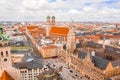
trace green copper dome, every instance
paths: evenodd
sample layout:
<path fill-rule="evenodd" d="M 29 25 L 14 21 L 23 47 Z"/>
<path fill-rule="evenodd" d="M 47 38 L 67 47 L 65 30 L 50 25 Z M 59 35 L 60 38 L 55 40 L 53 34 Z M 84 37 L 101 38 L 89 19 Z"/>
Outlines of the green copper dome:
<path fill-rule="evenodd" d="M 8 36 L 4 34 L 3 33 L 3 26 L 0 25 L 0 41 L 8 41 Z"/>
<path fill-rule="evenodd" d="M 0 29 L 3 29 L 3 26 L 0 25 Z"/>
<path fill-rule="evenodd" d="M 47 19 L 50 19 L 50 16 L 47 16 Z"/>
<path fill-rule="evenodd" d="M 8 41 L 8 36 L 4 34 L 0 34 L 0 41 Z"/>
<path fill-rule="evenodd" d="M 52 19 L 55 19 L 55 16 L 52 16 Z"/>

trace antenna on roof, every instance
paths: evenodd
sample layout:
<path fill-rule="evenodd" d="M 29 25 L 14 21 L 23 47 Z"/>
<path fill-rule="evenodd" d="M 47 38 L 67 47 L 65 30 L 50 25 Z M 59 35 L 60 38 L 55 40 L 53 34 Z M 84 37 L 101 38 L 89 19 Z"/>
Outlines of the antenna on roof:
<path fill-rule="evenodd" d="M 71 27 L 75 26 L 74 25 L 74 23 L 73 25 L 74 21 L 71 17 Z"/>
<path fill-rule="evenodd" d="M 71 17 L 71 21 L 73 24 L 74 21 Z"/>

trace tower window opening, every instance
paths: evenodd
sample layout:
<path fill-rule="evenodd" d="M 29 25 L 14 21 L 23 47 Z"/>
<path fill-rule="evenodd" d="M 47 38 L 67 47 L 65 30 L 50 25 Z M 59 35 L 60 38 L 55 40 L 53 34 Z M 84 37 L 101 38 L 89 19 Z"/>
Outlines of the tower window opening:
<path fill-rule="evenodd" d="M 1 56 L 3 57 L 3 52 L 1 52 Z"/>
<path fill-rule="evenodd" d="M 2 47 L 2 44 L 0 44 L 0 47 Z"/>
<path fill-rule="evenodd" d="M 8 51 L 6 51 L 6 56 L 8 56 Z"/>

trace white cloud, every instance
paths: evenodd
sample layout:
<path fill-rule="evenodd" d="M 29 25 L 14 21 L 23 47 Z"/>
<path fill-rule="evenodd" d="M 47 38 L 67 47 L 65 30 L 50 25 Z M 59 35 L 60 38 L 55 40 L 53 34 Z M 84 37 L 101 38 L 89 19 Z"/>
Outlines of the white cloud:
<path fill-rule="evenodd" d="M 30 9 L 38 9 L 39 10 L 41 8 L 49 8 L 50 7 L 50 3 L 46 0 L 23 0 L 23 5 L 22 3 L 23 7 Z"/>
<path fill-rule="evenodd" d="M 70 12 L 68 13 L 73 14 L 79 14 L 79 11 L 75 9 L 73 9 L 68 11 Z"/>
<path fill-rule="evenodd" d="M 117 17 L 120 17 L 120 6 L 119 8 L 120 1 L 115 3 L 107 4 L 103 2 L 106 1 L 110 1 L 108 0 L 64 0 L 66 1 L 60 0 L 56 0 L 56 2 L 49 2 L 49 0 L 1 0 L 0 3 L 0 11 L 1 9 L 0 18 L 1 16 L 0 20 L 45 20 L 47 15 L 51 15 L 49 16 L 55 15 L 58 21 L 70 21 L 72 17 L 74 20 L 75 21 L 120 21 L 120 19 Z"/>

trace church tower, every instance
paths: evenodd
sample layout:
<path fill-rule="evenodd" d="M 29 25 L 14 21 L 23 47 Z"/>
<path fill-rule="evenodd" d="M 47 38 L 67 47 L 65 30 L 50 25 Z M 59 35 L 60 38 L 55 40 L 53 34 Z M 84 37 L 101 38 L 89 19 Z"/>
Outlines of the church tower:
<path fill-rule="evenodd" d="M 47 25 L 50 25 L 50 16 L 47 16 Z"/>
<path fill-rule="evenodd" d="M 75 48 L 75 38 L 74 29 L 73 25 L 68 25 L 70 26 L 69 29 L 69 35 L 67 37 L 67 50 L 66 63 L 67 64 L 70 66 L 71 62 L 71 57 L 73 54 L 73 52 Z"/>
<path fill-rule="evenodd" d="M 8 37 L 4 34 L 3 33 L 3 28 L 4 27 L 0 26 L 0 80 L 1 80 L 2 75 L 3 77 L 4 72 L 6 72 L 13 78 L 8 80 L 14 80 L 12 79 L 17 80 L 21 80 L 20 75 L 19 69 L 18 71 L 16 68 L 12 67 L 11 54 L 10 50 L 10 46 L 8 46 Z M 8 77 L 7 75 L 6 77 Z"/>
<path fill-rule="evenodd" d="M 52 26 L 54 26 L 56 22 L 55 20 L 55 16 L 52 16 Z"/>
<path fill-rule="evenodd" d="M 50 16 L 47 16 L 47 22 L 46 20 L 47 25 L 46 30 L 46 36 L 49 36 L 50 27 L 51 25 Z"/>
<path fill-rule="evenodd" d="M 10 51 L 10 47 L 8 45 L 8 40 L 6 35 L 4 34 L 3 33 L 3 29 L 4 28 L 0 27 L 0 33 L 1 31 L 0 36 L 0 69 L 4 69 L 9 67 L 12 66 L 11 57 Z"/>

